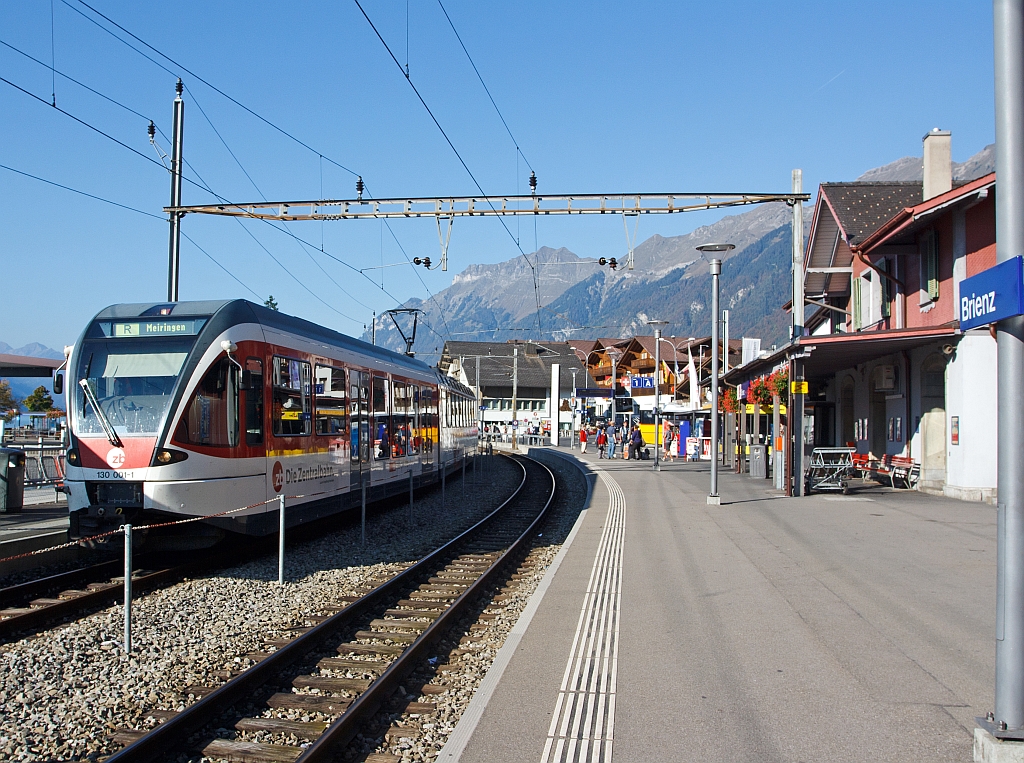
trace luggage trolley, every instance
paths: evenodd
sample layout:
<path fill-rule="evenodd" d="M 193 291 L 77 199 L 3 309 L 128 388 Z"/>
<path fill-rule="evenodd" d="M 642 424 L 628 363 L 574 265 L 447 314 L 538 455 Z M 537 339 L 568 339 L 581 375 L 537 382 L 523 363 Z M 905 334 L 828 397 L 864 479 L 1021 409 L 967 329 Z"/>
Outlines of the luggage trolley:
<path fill-rule="evenodd" d="M 852 456 L 854 449 L 847 447 L 834 447 L 832 448 L 815 448 L 812 452 L 811 463 L 805 475 L 806 492 L 817 491 L 840 491 L 845 495 L 848 491 L 848 482 L 854 471 Z"/>

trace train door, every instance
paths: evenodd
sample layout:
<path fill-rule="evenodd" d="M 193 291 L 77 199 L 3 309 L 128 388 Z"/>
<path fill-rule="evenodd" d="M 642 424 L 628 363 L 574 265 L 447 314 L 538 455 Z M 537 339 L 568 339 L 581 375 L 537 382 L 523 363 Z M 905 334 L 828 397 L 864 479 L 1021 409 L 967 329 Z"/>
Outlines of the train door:
<path fill-rule="evenodd" d="M 350 460 L 350 485 L 354 489 L 369 478 L 370 454 L 370 434 L 368 414 L 369 402 L 368 373 L 354 370 L 349 373 L 350 403 L 350 433 L 351 437 Z"/>

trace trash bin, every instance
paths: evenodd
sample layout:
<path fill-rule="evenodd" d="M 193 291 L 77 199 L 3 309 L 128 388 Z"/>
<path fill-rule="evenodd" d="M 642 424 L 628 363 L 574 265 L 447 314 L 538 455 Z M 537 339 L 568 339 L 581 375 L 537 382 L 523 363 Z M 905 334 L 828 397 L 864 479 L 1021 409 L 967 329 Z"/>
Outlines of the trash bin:
<path fill-rule="evenodd" d="M 753 444 L 750 448 L 749 472 L 751 477 L 763 479 L 767 479 L 767 445 Z"/>
<path fill-rule="evenodd" d="M 23 507 L 24 497 L 25 455 L 23 451 L 15 449 L 0 448 L 0 513 L 21 513 Z"/>

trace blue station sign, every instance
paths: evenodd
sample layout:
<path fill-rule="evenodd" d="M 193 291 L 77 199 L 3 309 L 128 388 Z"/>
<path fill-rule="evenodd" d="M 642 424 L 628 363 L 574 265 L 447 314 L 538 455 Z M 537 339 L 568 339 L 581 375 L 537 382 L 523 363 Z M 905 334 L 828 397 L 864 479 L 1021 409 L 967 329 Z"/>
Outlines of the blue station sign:
<path fill-rule="evenodd" d="M 961 331 L 989 324 L 1007 318 L 1024 314 L 1024 261 L 1021 256 L 1017 256 L 962 281 L 960 285 L 960 298 L 957 310 Z"/>
<path fill-rule="evenodd" d="M 655 386 L 653 377 L 640 377 L 634 376 L 630 378 L 630 385 L 632 389 L 654 389 Z"/>

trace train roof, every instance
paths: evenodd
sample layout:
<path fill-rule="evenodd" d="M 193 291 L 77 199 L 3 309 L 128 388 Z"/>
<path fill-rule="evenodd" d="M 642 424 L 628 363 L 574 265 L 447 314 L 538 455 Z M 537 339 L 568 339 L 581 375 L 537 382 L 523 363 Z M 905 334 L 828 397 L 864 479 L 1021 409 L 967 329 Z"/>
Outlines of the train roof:
<path fill-rule="evenodd" d="M 420 373 L 436 373 L 436 369 L 423 362 L 380 346 L 374 345 L 297 317 L 261 306 L 244 299 L 220 300 L 119 304 L 110 306 L 102 310 L 95 316 L 95 320 L 134 318 L 193 317 L 210 316 L 227 325 L 256 322 L 264 326 L 291 332 L 416 371 Z"/>

